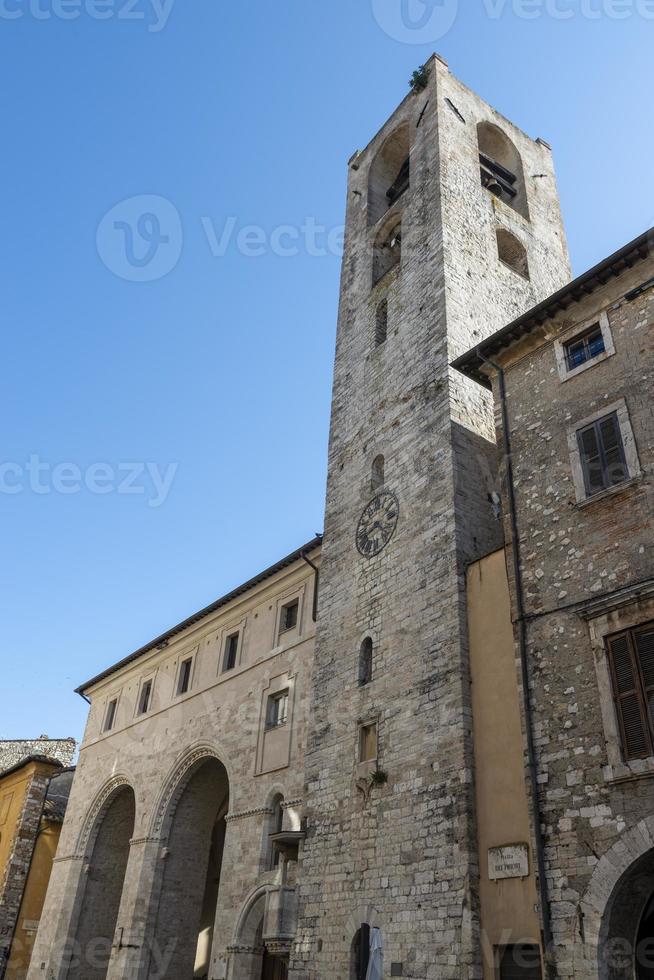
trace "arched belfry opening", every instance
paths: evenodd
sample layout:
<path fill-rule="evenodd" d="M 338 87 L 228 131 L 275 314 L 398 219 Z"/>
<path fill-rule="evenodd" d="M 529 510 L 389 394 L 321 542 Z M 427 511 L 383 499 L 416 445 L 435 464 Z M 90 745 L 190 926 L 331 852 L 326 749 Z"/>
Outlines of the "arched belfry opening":
<path fill-rule="evenodd" d="M 163 871 L 159 885 L 158 905 L 153 940 L 159 959 L 167 965 L 157 972 L 157 980 L 178 980 L 182 977 L 204 978 L 210 974 L 214 924 L 218 901 L 229 798 L 229 784 L 226 769 L 215 757 L 204 757 L 182 779 L 172 797 L 167 821 L 168 825 L 167 843 L 162 859 Z"/>
<path fill-rule="evenodd" d="M 483 121 L 477 127 L 481 184 L 497 198 L 529 220 L 529 211 L 522 159 L 518 149 L 509 137 L 496 125 Z"/>
<path fill-rule="evenodd" d="M 607 904 L 600 931 L 598 954 L 599 980 L 654 980 L 654 850 L 650 850 L 630 866 L 617 883 Z"/>
<path fill-rule="evenodd" d="M 410 149 L 408 124 L 404 124 L 394 131 L 386 140 L 373 160 L 369 170 L 368 189 L 368 225 L 374 225 L 384 215 L 390 206 L 400 199 L 410 185 Z"/>
<path fill-rule="evenodd" d="M 120 785 L 102 808 L 89 837 L 89 851 L 84 868 L 84 889 L 81 901 L 74 946 L 76 954 L 72 959 L 67 974 L 67 980 L 104 980 L 107 974 L 116 927 L 135 820 L 135 795 L 130 785 Z"/>

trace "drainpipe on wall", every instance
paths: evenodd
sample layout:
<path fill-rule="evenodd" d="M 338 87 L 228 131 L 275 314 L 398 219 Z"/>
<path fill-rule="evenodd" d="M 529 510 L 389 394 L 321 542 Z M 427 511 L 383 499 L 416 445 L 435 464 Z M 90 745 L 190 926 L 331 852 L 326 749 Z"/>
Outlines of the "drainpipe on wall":
<path fill-rule="evenodd" d="M 300 556 L 314 571 L 314 584 L 312 610 L 312 619 L 315 624 L 317 617 L 318 591 L 319 587 L 319 568 L 308 558 L 304 552 Z"/>
<path fill-rule="evenodd" d="M 533 719 L 530 696 L 530 682 L 527 649 L 527 622 L 525 615 L 520 556 L 520 543 L 518 533 L 510 435 L 504 371 L 501 366 L 485 357 L 477 350 L 479 358 L 497 372 L 503 435 L 503 452 L 506 471 L 506 481 L 512 542 L 511 548 L 515 586 L 516 618 L 525 721 L 530 793 L 532 801 L 534 846 L 538 871 L 538 885 L 541 925 L 547 975 L 552 980 L 556 975 L 553 953 L 553 941 L 549 900 L 545 868 L 544 843 L 542 831 L 535 743 L 533 731 Z"/>

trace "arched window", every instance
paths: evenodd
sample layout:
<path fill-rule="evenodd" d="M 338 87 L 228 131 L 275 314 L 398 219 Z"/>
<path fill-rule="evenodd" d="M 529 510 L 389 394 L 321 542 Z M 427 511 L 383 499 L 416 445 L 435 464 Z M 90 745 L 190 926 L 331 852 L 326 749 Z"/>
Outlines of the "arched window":
<path fill-rule="evenodd" d="M 372 639 L 368 636 L 361 645 L 359 659 L 359 685 L 364 686 L 372 681 L 373 671 L 373 644 Z"/>
<path fill-rule="evenodd" d="M 375 332 L 375 346 L 379 346 L 385 342 L 387 338 L 388 322 L 388 302 L 385 298 L 378 306 L 376 311 Z"/>
<path fill-rule="evenodd" d="M 502 228 L 498 228 L 496 233 L 498 254 L 500 261 L 506 265 L 519 275 L 528 280 L 530 279 L 528 257 L 526 249 L 519 239 L 507 230 Z"/>
<path fill-rule="evenodd" d="M 400 264 L 402 247 L 402 230 L 401 221 L 392 225 L 389 231 L 387 226 L 381 230 L 374 244 L 373 257 L 373 286 L 383 278 L 391 269 Z"/>
<path fill-rule="evenodd" d="M 284 796 L 280 793 L 274 796 L 271 802 L 271 812 L 267 821 L 267 846 L 268 852 L 267 865 L 269 870 L 272 870 L 278 866 L 279 862 L 279 851 L 273 847 L 270 836 L 282 832 L 284 820 L 284 810 L 282 805 L 284 801 Z"/>
<path fill-rule="evenodd" d="M 369 170 L 368 189 L 368 224 L 373 225 L 385 214 L 388 209 L 410 186 L 410 164 L 409 125 L 402 125 L 388 137 L 374 159 Z"/>
<path fill-rule="evenodd" d="M 371 487 L 373 491 L 377 490 L 382 487 L 385 481 L 385 460 L 383 455 L 379 455 L 373 460 L 371 475 Z"/>
<path fill-rule="evenodd" d="M 482 185 L 506 204 L 529 220 L 529 212 L 522 160 L 519 152 L 514 144 L 504 132 L 493 124 L 484 122 L 479 124 L 477 129 Z"/>

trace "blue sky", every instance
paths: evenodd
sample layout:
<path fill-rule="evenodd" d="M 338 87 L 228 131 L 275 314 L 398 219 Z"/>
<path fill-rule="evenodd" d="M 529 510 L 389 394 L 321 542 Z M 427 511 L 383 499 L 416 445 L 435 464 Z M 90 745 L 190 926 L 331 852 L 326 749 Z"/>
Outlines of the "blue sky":
<path fill-rule="evenodd" d="M 81 736 L 87 708 L 73 687 L 309 539 L 322 525 L 330 389 L 339 271 L 337 249 L 316 229 L 314 245 L 293 256 L 275 254 L 292 244 L 281 226 L 336 229 L 342 223 L 347 159 L 370 138 L 405 94 L 410 73 L 437 49 L 456 74 L 525 130 L 552 142 L 575 272 L 579 273 L 654 223 L 651 187 L 654 2 L 647 0 L 469 0 L 404 1 L 412 21 L 399 20 L 400 0 L 238 0 L 0 0 L 2 134 L 0 246 L 3 274 L 2 441 L 2 643 L 4 663 L 0 737 Z M 126 264 L 115 244 L 145 197 L 149 218 L 141 228 L 145 248 L 163 243 L 155 279 L 133 240 L 136 263 Z"/>

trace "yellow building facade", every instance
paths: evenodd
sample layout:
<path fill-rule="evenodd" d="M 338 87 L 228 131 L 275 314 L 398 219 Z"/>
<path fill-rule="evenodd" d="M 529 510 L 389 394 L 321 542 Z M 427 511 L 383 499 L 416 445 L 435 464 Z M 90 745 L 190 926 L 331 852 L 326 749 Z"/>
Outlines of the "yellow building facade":
<path fill-rule="evenodd" d="M 59 762 L 43 756 L 29 756 L 0 775 L 0 976 L 5 980 L 22 980 L 26 977 L 59 839 L 72 773 Z"/>

